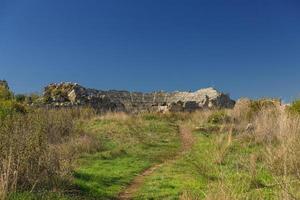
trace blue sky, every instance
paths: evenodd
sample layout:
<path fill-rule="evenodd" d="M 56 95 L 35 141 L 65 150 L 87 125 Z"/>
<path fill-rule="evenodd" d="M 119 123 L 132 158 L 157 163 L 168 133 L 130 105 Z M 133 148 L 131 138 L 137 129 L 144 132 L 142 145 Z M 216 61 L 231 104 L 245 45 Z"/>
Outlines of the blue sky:
<path fill-rule="evenodd" d="M 280 97 L 287 101 L 299 97 L 300 91 L 300 1 L 294 0 L 132 0 L 0 0 L 0 79 L 8 80 L 13 90 L 24 93 L 39 91 L 49 82 L 74 81 L 88 87 L 103 89 L 124 89 L 133 91 L 174 90 L 194 90 L 204 87 L 213 86 L 237 98 L 246 96 L 254 98 L 263 97 Z"/>

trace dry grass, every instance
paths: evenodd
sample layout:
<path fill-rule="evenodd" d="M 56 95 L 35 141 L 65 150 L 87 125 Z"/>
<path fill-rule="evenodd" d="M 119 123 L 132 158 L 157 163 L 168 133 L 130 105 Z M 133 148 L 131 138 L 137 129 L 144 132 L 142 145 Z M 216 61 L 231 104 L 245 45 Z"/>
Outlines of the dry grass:
<path fill-rule="evenodd" d="M 105 113 L 104 115 L 98 117 L 98 119 L 113 120 L 125 121 L 129 119 L 130 117 L 129 115 L 123 112 L 107 112 L 109 113 Z"/>
<path fill-rule="evenodd" d="M 299 189 L 300 185 L 300 119 L 299 115 L 292 114 L 283 109 L 279 106 L 274 106 L 260 109 L 250 121 L 245 119 L 236 123 L 236 126 L 241 127 L 241 124 L 251 123 L 252 129 L 251 131 L 243 131 L 240 136 L 254 144 L 257 144 L 263 146 L 263 151 L 261 156 L 265 165 L 271 172 L 275 181 L 275 183 L 269 187 L 278 187 L 280 190 L 280 199 L 300 199 Z M 253 157 L 251 159 L 250 165 L 256 166 L 257 158 Z M 251 172 L 255 178 L 255 170 Z M 255 167 L 251 167 L 251 169 L 255 169 Z"/>
<path fill-rule="evenodd" d="M 16 188 L 18 176 L 18 172 L 17 170 L 13 171 L 11 171 L 12 169 L 12 157 L 10 152 L 10 156 L 9 154 L 6 159 L 3 160 L 1 168 L 2 170 L 0 176 L 0 199 L 5 199 L 9 192 L 17 191 L 16 190 Z"/>
<path fill-rule="evenodd" d="M 288 112 L 280 107 L 276 106 L 277 107 L 265 108 L 259 111 L 251 121 L 253 128 L 252 132 L 244 132 L 243 137 L 249 138 L 252 143 L 262 145 L 264 150 L 262 155 L 264 163 L 273 175 L 275 182 L 272 186 L 277 186 L 280 190 L 280 199 L 300 199 L 299 189 L 300 185 L 300 116 Z M 255 165 L 257 160 L 253 158 L 250 164 Z M 251 172 L 256 176 L 255 175 L 255 171 Z"/>
<path fill-rule="evenodd" d="M 91 148 L 96 148 L 92 144 L 94 143 L 92 138 L 84 133 L 78 126 L 77 121 L 91 116 L 93 112 L 88 109 L 65 109 L 55 110 L 37 109 L 27 114 L 17 114 L 9 116 L 0 121 L 0 199 L 5 199 L 6 196 L 17 189 L 25 189 L 31 191 L 40 186 L 53 188 L 58 186 L 63 178 L 67 177 L 72 169 L 72 162 L 79 153 L 85 151 L 91 151 Z"/>
<path fill-rule="evenodd" d="M 282 190 L 281 195 L 281 199 L 299 199 L 300 195 L 299 190 L 295 189 L 300 187 L 300 124 L 300 120 L 299 116 L 289 114 L 284 112 L 273 122 L 273 128 L 269 127 L 270 138 L 272 138 L 277 142 L 273 145 L 269 140 L 266 146 L 265 156 L 267 165 L 274 175 L 276 183 Z"/>
<path fill-rule="evenodd" d="M 229 149 L 232 143 L 232 133 L 231 133 L 224 135 L 220 135 L 216 142 L 217 142 L 217 147 L 216 156 L 215 160 L 217 164 L 223 164 L 224 160 Z"/>
<path fill-rule="evenodd" d="M 211 123 L 210 118 L 220 111 L 202 111 L 191 114 L 190 118 L 185 122 L 190 128 L 200 130 L 210 134 L 219 134 L 215 142 L 217 148 L 214 155 L 217 164 L 222 165 L 233 140 L 240 141 L 240 144 L 258 146 L 261 150 L 247 157 L 241 157 L 241 163 L 247 162 L 246 166 L 249 172 L 251 184 L 255 187 L 259 188 L 261 183 L 257 181 L 257 175 L 258 163 L 266 167 L 270 172 L 274 181 L 272 184 L 263 186 L 273 188 L 278 191 L 278 199 L 300 199 L 300 191 L 299 193 L 300 184 L 300 116 L 294 113 L 291 113 L 284 107 L 275 102 L 266 100 L 256 102 L 247 100 L 242 100 L 234 109 L 225 111 L 230 119 L 216 123 Z M 242 199 L 246 196 L 239 196 L 234 193 L 233 186 L 225 185 L 221 178 L 218 191 L 212 191 L 206 195 L 206 199 Z M 181 199 L 193 199 L 187 194 L 183 194 Z M 218 173 L 222 178 L 222 170 Z M 205 166 L 202 166 L 202 170 L 205 170 Z"/>
<path fill-rule="evenodd" d="M 208 123 L 208 118 L 215 112 L 211 110 L 203 110 L 205 111 L 200 111 L 192 113 L 190 115 L 186 122 L 184 124 L 192 129 L 196 129 Z"/>
<path fill-rule="evenodd" d="M 200 200 L 201 198 L 200 197 L 193 194 L 187 191 L 185 191 L 180 195 L 179 199 L 182 200 Z"/>
<path fill-rule="evenodd" d="M 205 110 L 189 114 L 183 113 L 171 114 L 154 114 L 130 116 L 124 113 L 108 113 L 93 120 L 95 124 L 102 123 L 102 125 L 93 127 L 114 137 L 120 144 L 126 142 L 131 145 L 138 143 L 156 143 L 159 136 L 153 133 L 157 125 L 143 119 L 154 119 L 159 124 L 159 117 L 166 117 L 171 121 L 182 121 L 184 132 L 197 129 L 206 134 L 217 134 L 213 158 L 214 165 L 222 166 L 232 145 L 233 141 L 239 141 L 243 144 L 260 146 L 261 150 L 247 157 L 241 157 L 241 164 L 245 163 L 250 176 L 249 180 L 257 185 L 257 169 L 258 163 L 268 169 L 272 175 L 274 183 L 265 186 L 278 189 L 278 199 L 300 199 L 300 115 L 292 114 L 278 105 L 259 103 L 252 103 L 247 100 L 241 102 L 232 110 L 217 111 L 213 110 Z M 85 120 L 96 114 L 92 111 L 72 109 L 50 110 L 38 109 L 25 115 L 14 115 L 0 121 L 0 199 L 4 199 L 9 193 L 19 189 L 24 189 L 31 191 L 39 187 L 55 188 L 60 186 L 62 178 L 67 180 L 73 167 L 73 161 L 83 152 L 95 152 L 102 148 L 101 141 L 95 139 L 93 134 L 86 134 L 80 126 L 86 122 Z M 218 183 L 218 190 L 208 192 L 205 199 L 242 199 L 246 197 L 235 193 L 235 185 L 229 185 L 223 172 L 219 171 L 217 176 L 221 177 Z M 207 163 L 199 162 L 195 158 L 193 162 L 203 176 L 209 174 L 212 170 Z M 200 199 L 197 195 L 184 191 L 180 197 L 181 200 Z M 189 138 L 187 146 L 192 143 L 193 138 Z"/>

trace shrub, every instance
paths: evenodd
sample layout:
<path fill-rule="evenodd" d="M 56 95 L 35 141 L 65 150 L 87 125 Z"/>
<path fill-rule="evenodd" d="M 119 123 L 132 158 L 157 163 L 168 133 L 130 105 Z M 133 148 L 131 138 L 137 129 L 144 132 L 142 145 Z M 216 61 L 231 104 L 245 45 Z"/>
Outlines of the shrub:
<path fill-rule="evenodd" d="M 283 115 L 279 110 L 269 109 L 266 108 L 257 113 L 253 119 L 253 125 L 254 131 L 252 135 L 253 138 L 256 143 L 271 143 L 276 142 L 279 138 L 281 131 L 284 131 L 281 126 L 282 124 L 286 122 L 286 120 Z"/>
<path fill-rule="evenodd" d="M 300 114 L 300 100 L 297 100 L 293 101 L 291 105 L 288 107 L 288 111 L 295 114 Z"/>
<path fill-rule="evenodd" d="M 14 99 L 13 93 L 10 91 L 8 86 L 3 84 L 1 85 L 0 86 L 0 117 L 1 119 L 6 117 L 7 116 L 17 113 L 26 113 L 27 111 L 26 107 L 20 103 L 18 103 L 25 99 L 25 96 L 19 95 L 17 95 Z"/>
<path fill-rule="evenodd" d="M 274 99 L 258 99 L 260 100 L 255 100 L 251 101 L 250 105 L 250 109 L 248 113 L 246 114 L 248 119 L 250 120 L 254 118 L 259 112 L 263 110 L 266 110 L 271 109 L 269 110 L 276 109 L 280 104 L 280 100 Z"/>
<path fill-rule="evenodd" d="M 208 118 L 208 123 L 216 124 L 220 124 L 225 123 L 230 121 L 230 117 L 228 116 L 224 110 L 220 110 L 213 112 Z"/>
<path fill-rule="evenodd" d="M 14 100 L 0 100 L 0 118 L 2 118 L 2 119 L 10 115 L 17 114 L 15 113 L 20 113 L 24 114 L 27 113 L 27 107 L 19 103 Z"/>
<path fill-rule="evenodd" d="M 10 92 L 9 88 L 4 86 L 5 85 L 0 85 L 0 100 L 7 100 L 12 99 L 13 95 L 11 91 Z"/>
<path fill-rule="evenodd" d="M 43 100 L 41 98 L 38 94 L 34 93 L 32 93 L 33 94 L 29 94 L 27 97 L 26 95 L 26 104 L 37 104 L 42 103 Z"/>
<path fill-rule="evenodd" d="M 264 99 L 252 100 L 245 98 L 241 98 L 243 99 L 238 100 L 234 108 L 231 113 L 231 115 L 236 122 L 244 122 L 248 123 L 252 121 L 259 113 L 260 112 L 267 109 L 275 109 L 275 110 L 279 107 L 281 103 L 280 100 L 274 99 Z"/>
<path fill-rule="evenodd" d="M 25 102 L 26 98 L 26 95 L 20 94 L 16 94 L 18 95 L 14 95 L 16 96 L 14 97 L 17 102 L 21 102 L 21 103 Z"/>
<path fill-rule="evenodd" d="M 0 198 L 4 198 L 8 193 L 16 189 L 27 189 L 32 190 L 38 186 L 54 187 L 61 183 L 61 179 L 67 179 L 72 169 L 72 161 L 81 153 L 85 151 L 90 151 L 97 146 L 92 144 L 98 141 L 88 136 L 77 124 L 77 120 L 82 119 L 82 116 L 91 116 L 89 109 L 60 109 L 54 110 L 40 109 L 36 109 L 24 115 L 18 112 L 14 112 L 4 118 L 0 119 Z M 12 100 L 6 103 L 11 104 Z"/>

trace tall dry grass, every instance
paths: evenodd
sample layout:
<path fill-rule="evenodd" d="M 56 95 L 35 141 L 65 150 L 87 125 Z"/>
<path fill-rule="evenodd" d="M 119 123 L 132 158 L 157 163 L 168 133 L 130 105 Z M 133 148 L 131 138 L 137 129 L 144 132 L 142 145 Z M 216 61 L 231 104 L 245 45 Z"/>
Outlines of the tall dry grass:
<path fill-rule="evenodd" d="M 290 113 L 285 107 L 276 106 L 261 109 L 249 120 L 240 121 L 236 126 L 240 128 L 242 124 L 250 123 L 251 127 L 250 131 L 246 128 L 242 129 L 241 136 L 247 138 L 253 143 L 263 146 L 263 154 L 262 156 L 264 164 L 270 171 L 274 180 L 276 182 L 268 187 L 275 187 L 279 189 L 279 199 L 300 199 L 300 159 L 300 116 L 294 113 Z"/>
<path fill-rule="evenodd" d="M 275 181 L 276 182 L 268 187 L 275 187 L 279 188 L 279 199 L 300 199 L 300 154 L 300 115 L 289 112 L 289 109 L 284 109 L 287 107 L 276 104 L 270 106 L 262 107 L 254 112 L 249 105 L 245 103 L 240 107 L 234 109 L 230 113 L 233 117 L 240 116 L 234 122 L 235 129 L 238 130 L 238 137 L 246 139 L 252 143 L 263 147 L 262 155 L 261 156 L 265 166 L 269 169 Z M 245 116 L 251 111 L 251 118 Z"/>
<path fill-rule="evenodd" d="M 300 189 L 300 116 L 298 115 L 292 114 L 285 111 L 279 110 L 275 116 L 273 112 L 267 111 L 261 112 L 255 122 L 255 130 L 254 135 L 256 141 L 263 142 L 265 146 L 265 158 L 266 164 L 274 176 L 275 184 L 279 186 L 281 190 L 281 199 L 300 199 L 299 187 Z"/>
<path fill-rule="evenodd" d="M 98 145 L 93 145 L 94 141 L 89 135 L 85 134 L 79 126 L 78 120 L 82 120 L 94 115 L 93 111 L 88 109 L 59 109 L 55 110 L 41 109 L 36 109 L 26 114 L 18 114 L 10 115 L 0 121 L 0 199 L 5 199 L 10 192 L 14 192 L 17 189 L 25 189 L 31 191 L 38 187 L 42 186 L 48 188 L 57 187 L 63 179 L 67 178 L 72 169 L 72 162 L 78 153 L 85 151 L 90 151 L 92 147 Z"/>
<path fill-rule="evenodd" d="M 216 152 L 216 163 L 221 165 L 233 140 L 244 142 L 246 144 L 257 145 L 263 148 L 261 151 L 246 158 L 241 158 L 247 160 L 250 174 L 255 185 L 257 173 L 256 168 L 259 162 L 263 164 L 270 172 L 274 180 L 274 184 L 264 186 L 274 188 L 278 191 L 278 199 L 300 199 L 300 115 L 289 111 L 286 106 L 282 106 L 276 102 L 274 103 L 265 99 L 261 102 L 254 102 L 244 98 L 233 110 L 217 111 L 202 111 L 191 114 L 190 118 L 185 122 L 191 129 L 198 129 L 208 133 L 226 133 L 219 136 L 215 142 L 217 147 Z M 220 190 L 211 193 L 206 199 L 243 199 L 243 197 L 235 196 L 234 192 L 220 180 Z M 186 197 L 182 199 L 190 199 Z M 224 111 L 226 115 L 224 118 Z"/>

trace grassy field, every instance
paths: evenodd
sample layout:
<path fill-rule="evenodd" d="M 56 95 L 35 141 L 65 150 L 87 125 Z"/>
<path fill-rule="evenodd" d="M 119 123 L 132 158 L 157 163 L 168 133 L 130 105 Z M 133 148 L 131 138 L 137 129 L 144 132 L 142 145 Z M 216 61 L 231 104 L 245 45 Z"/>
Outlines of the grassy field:
<path fill-rule="evenodd" d="M 55 127 L 50 134 L 49 149 L 45 147 L 46 155 L 60 152 L 54 157 L 46 157 L 47 161 L 57 157 L 58 165 L 53 161 L 45 162 L 58 167 L 54 172 L 61 173 L 67 171 L 67 175 L 53 175 L 49 172 L 51 183 L 42 182 L 35 187 L 24 187 L 9 193 L 8 199 L 15 200 L 36 200 L 43 199 L 66 200 L 119 199 L 119 195 L 127 189 L 141 173 L 154 166 L 158 166 L 152 172 L 147 174 L 137 186 L 137 190 L 132 195 L 132 199 L 166 199 L 195 200 L 199 199 L 214 200 L 270 199 L 279 200 L 300 199 L 300 192 L 300 163 L 299 159 L 300 153 L 300 116 L 277 107 L 260 108 L 260 102 L 255 102 L 255 111 L 249 106 L 232 110 L 220 110 L 204 111 L 193 113 L 162 114 L 154 113 L 131 115 L 120 113 L 109 113 L 105 115 L 81 118 L 77 112 L 61 111 L 48 114 L 44 120 L 39 113 L 38 118 L 46 127 Z M 191 145 L 183 151 L 182 127 L 191 132 L 193 137 Z M 76 116 L 76 122 L 64 120 L 67 117 Z M 65 139 L 52 139 L 56 132 Z M 34 148 L 29 155 L 39 155 Z M 30 116 L 29 120 L 37 119 L 35 115 Z M 68 122 L 68 129 L 65 128 L 65 122 Z M 36 128 L 33 123 L 29 128 Z M 70 157 L 70 164 L 65 161 Z M 69 170 L 63 170 L 64 165 Z M 1 181 L 6 177 L 1 175 Z"/>
<path fill-rule="evenodd" d="M 78 162 L 78 167 L 75 172 L 75 183 L 86 196 L 105 199 L 111 199 L 116 198 L 121 191 L 132 181 L 135 176 L 151 166 L 175 155 L 180 145 L 178 134 L 178 127 L 166 117 L 157 115 L 147 115 L 132 117 L 116 115 L 104 118 L 95 119 L 87 124 L 87 130 L 96 135 L 103 141 L 103 151 L 95 154 L 82 156 Z"/>
<path fill-rule="evenodd" d="M 223 140 L 221 143 L 219 137 L 223 137 L 228 142 L 228 134 L 218 134 L 218 135 L 195 131 L 196 142 L 190 152 L 175 162 L 167 165 L 158 170 L 150 177 L 148 177 L 144 185 L 134 199 L 223 199 L 273 199 L 276 192 L 276 188 L 269 188 L 265 186 L 272 184 L 272 176 L 264 166 L 260 163 L 256 163 L 256 166 L 252 166 L 250 162 L 253 155 L 260 152 L 260 146 L 254 146 L 234 139 L 225 151 Z"/>
<path fill-rule="evenodd" d="M 74 169 L 72 182 L 68 183 L 68 187 L 63 190 L 59 190 L 55 193 L 51 192 L 26 193 L 19 193 L 11 195 L 10 199 L 90 199 L 113 199 L 117 198 L 120 192 L 132 181 L 135 176 L 153 165 L 176 155 L 180 145 L 177 126 L 174 119 L 170 116 L 148 114 L 136 116 L 128 116 L 124 114 L 111 114 L 101 117 L 97 117 L 84 123 L 84 129 L 96 139 L 100 141 L 101 150 L 95 153 L 85 153 L 80 156 L 76 162 L 76 168 Z"/>

